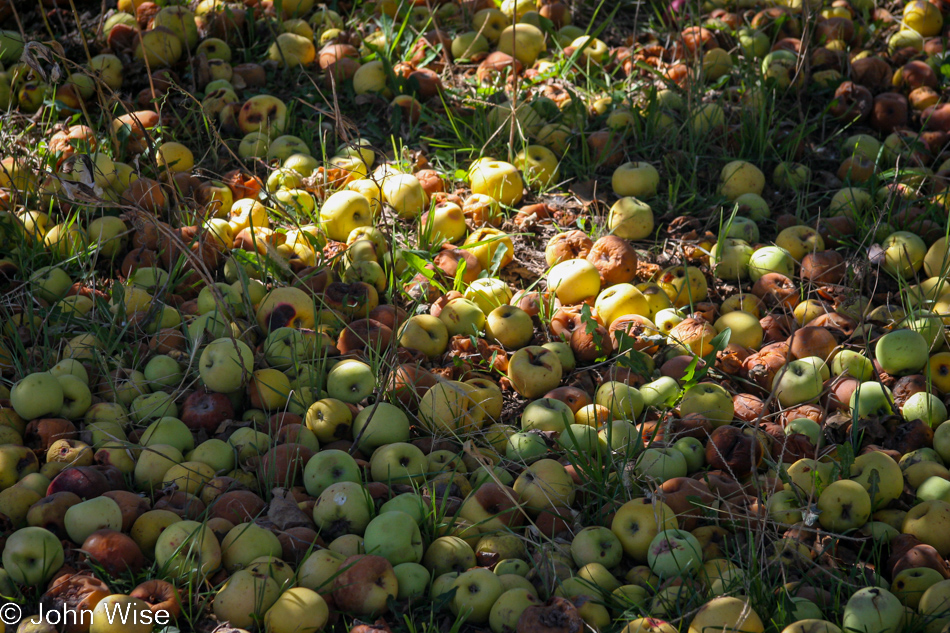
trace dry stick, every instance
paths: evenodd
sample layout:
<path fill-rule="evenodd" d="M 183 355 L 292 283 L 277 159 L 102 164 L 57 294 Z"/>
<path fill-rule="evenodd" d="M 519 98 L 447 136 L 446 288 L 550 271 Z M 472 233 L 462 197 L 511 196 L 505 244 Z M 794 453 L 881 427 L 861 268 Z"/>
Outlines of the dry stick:
<path fill-rule="evenodd" d="M 70 7 L 77 26 L 78 33 L 86 55 L 87 60 L 91 60 L 91 56 L 87 40 L 81 26 L 81 22 L 75 5 L 74 0 L 69 0 Z"/>
<path fill-rule="evenodd" d="M 515 129 L 517 106 L 517 100 L 519 85 L 519 74 L 517 68 L 517 60 L 516 55 L 517 51 L 516 36 L 516 21 L 517 11 L 515 10 L 512 15 L 512 54 L 513 61 L 511 67 L 513 71 L 513 85 L 511 99 L 511 109 L 510 114 L 511 118 L 509 135 L 508 162 L 513 162 L 513 150 L 515 135 Z"/>

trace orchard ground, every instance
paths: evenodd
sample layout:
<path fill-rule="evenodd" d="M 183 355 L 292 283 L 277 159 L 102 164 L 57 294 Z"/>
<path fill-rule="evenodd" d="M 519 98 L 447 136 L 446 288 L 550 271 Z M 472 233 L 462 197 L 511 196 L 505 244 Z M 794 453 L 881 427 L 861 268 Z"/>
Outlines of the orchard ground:
<path fill-rule="evenodd" d="M 54 0 L 28 3 L 0 0 L 0 596 L 0 631 L 149 632 L 168 615 L 180 631 L 490 631 L 494 633 L 767 631 L 777 633 L 950 632 L 950 349 L 949 103 L 944 1 L 811 0 L 644 3 L 548 0 L 398 2 Z"/>

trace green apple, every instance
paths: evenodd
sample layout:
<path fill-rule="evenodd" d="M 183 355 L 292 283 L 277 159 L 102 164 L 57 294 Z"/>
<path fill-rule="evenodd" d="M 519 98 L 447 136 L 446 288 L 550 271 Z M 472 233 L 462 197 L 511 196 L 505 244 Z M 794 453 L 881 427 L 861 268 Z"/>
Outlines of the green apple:
<path fill-rule="evenodd" d="M 451 610 L 456 616 L 460 616 L 467 622 L 474 624 L 483 624 L 488 622 L 491 609 L 494 604 L 504 592 L 502 584 L 498 577 L 490 570 L 483 568 L 475 568 L 460 574 L 453 584 L 455 594 L 450 606 Z"/>
<path fill-rule="evenodd" d="M 245 385 L 253 370 L 253 352 L 242 340 L 230 338 L 220 338 L 213 341 L 202 351 L 199 361 L 199 374 L 204 384 L 209 390 L 221 393 L 231 393 L 239 390 Z"/>
<path fill-rule="evenodd" d="M 69 507 L 64 516 L 65 531 L 74 543 L 81 545 L 89 535 L 98 530 L 102 529 L 121 530 L 122 526 L 122 512 L 117 502 L 110 498 L 102 496 L 93 498 Z"/>
<path fill-rule="evenodd" d="M 679 406 L 681 415 L 685 416 L 694 413 L 698 413 L 710 421 L 714 427 L 730 424 L 734 416 L 734 405 L 731 395 L 721 386 L 714 383 L 700 383 L 686 389 Z"/>
<path fill-rule="evenodd" d="M 16 583 L 27 585 L 40 585 L 48 581 L 63 565 L 65 556 L 62 544 L 52 532 L 40 527 L 24 527 L 11 533 L 5 542 L 2 554 L 3 568 Z"/>
<path fill-rule="evenodd" d="M 424 542 L 417 523 L 413 517 L 401 511 L 390 510 L 381 513 L 371 520 L 366 527 L 364 535 L 364 547 L 367 554 L 383 556 L 395 566 L 404 563 L 418 563 L 422 560 L 424 552 Z"/>
<path fill-rule="evenodd" d="M 638 419 L 644 408 L 643 398 L 637 388 L 617 381 L 606 381 L 596 391 L 594 400 L 596 404 L 606 407 L 614 418 L 634 421 Z"/>
<path fill-rule="evenodd" d="M 360 450 L 367 454 L 371 454 L 377 447 L 389 444 L 408 441 L 410 434 L 410 421 L 404 412 L 397 407 L 386 402 L 378 402 L 363 408 L 353 421 L 352 426 L 352 435 Z"/>
<path fill-rule="evenodd" d="M 749 261 L 749 277 L 754 283 L 767 273 L 776 272 L 784 275 L 789 278 L 793 277 L 795 269 L 795 260 L 787 250 L 778 246 L 765 246 L 753 251 Z"/>
<path fill-rule="evenodd" d="M 817 507 L 819 511 L 819 521 L 822 527 L 831 532 L 839 534 L 860 527 L 865 524 L 870 516 L 872 505 L 871 499 L 867 491 L 862 484 L 851 480 L 839 480 L 827 486 L 818 498 Z"/>
<path fill-rule="evenodd" d="M 878 340 L 875 347 L 875 356 L 883 371 L 893 376 L 902 376 L 916 373 L 927 364 L 929 357 L 929 346 L 922 334 L 910 329 L 900 329 L 887 333 Z"/>
<path fill-rule="evenodd" d="M 927 424 L 932 428 L 936 428 L 947 420 L 948 414 L 947 408 L 941 400 L 936 396 L 927 392 L 918 392 L 909 397 L 905 402 L 901 409 L 901 414 L 907 421 L 917 420 L 921 420 Z"/>
<path fill-rule="evenodd" d="M 373 393 L 376 388 L 376 376 L 372 368 L 367 364 L 361 361 L 353 359 L 348 359 L 338 363 L 330 370 L 326 380 L 326 390 L 330 397 L 348 403 L 354 404 L 361 401 Z"/>
<path fill-rule="evenodd" d="M 648 563 L 652 571 L 662 579 L 673 577 L 689 575 L 701 566 L 703 561 L 702 548 L 697 538 L 685 530 L 674 529 L 659 532 L 650 543 L 647 554 Z"/>
<path fill-rule="evenodd" d="M 872 509 L 876 510 L 886 506 L 902 494 L 904 485 L 903 474 L 897 462 L 886 453 L 875 451 L 857 456 L 850 469 L 851 479 L 861 484 L 872 496 Z"/>
<path fill-rule="evenodd" d="M 270 530 L 259 526 L 253 523 L 243 523 L 232 527 L 221 541 L 221 549 L 222 565 L 227 571 L 232 572 L 244 568 L 255 559 L 262 556 L 280 556 L 282 552 L 280 542 Z"/>
<path fill-rule="evenodd" d="M 849 402 L 849 406 L 852 417 L 856 419 L 863 419 L 892 414 L 893 397 L 889 389 L 881 383 L 868 381 L 858 385 L 857 389 L 853 392 Z"/>
<path fill-rule="evenodd" d="M 31 373 L 16 383 L 11 390 L 10 395 L 11 404 L 18 415 L 25 420 L 30 420 L 43 417 L 54 417 L 58 416 L 63 406 L 65 398 L 61 382 L 52 374 L 48 372 Z"/>
<path fill-rule="evenodd" d="M 886 589 L 879 587 L 866 587 L 856 591 L 849 599 L 843 610 L 842 619 L 843 630 L 852 631 L 875 631 L 896 633 L 902 630 L 905 619 L 905 609 L 898 598 Z"/>
<path fill-rule="evenodd" d="M 786 407 L 794 406 L 816 400 L 821 395 L 823 388 L 823 381 L 820 371 L 816 365 L 805 360 L 793 360 L 779 370 L 773 379 L 772 390 L 781 404 Z"/>

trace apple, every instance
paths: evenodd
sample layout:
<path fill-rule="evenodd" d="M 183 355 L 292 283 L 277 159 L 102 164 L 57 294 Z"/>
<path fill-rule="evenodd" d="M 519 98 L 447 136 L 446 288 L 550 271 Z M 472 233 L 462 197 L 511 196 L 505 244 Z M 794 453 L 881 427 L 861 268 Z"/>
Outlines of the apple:
<path fill-rule="evenodd" d="M 424 542 L 417 523 L 414 518 L 405 512 L 391 510 L 382 512 L 372 519 L 366 527 L 364 535 L 364 547 L 367 554 L 382 556 L 395 566 L 405 563 L 418 563 L 422 560 L 424 552 Z"/>
<path fill-rule="evenodd" d="M 340 361 L 334 366 L 327 375 L 326 384 L 326 390 L 330 397 L 348 403 L 355 404 L 363 400 L 374 392 L 376 388 L 376 376 L 371 367 L 362 361 L 351 359 Z"/>
<path fill-rule="evenodd" d="M 944 463 L 950 462 L 950 425 L 945 422 L 941 422 L 936 428 L 934 432 L 933 443 L 933 448 L 940 456 Z"/>
<path fill-rule="evenodd" d="M 264 615 L 264 628 L 271 633 L 316 633 L 324 628 L 329 618 L 329 608 L 325 600 L 316 591 L 303 587 L 291 587 L 282 593 Z"/>
<path fill-rule="evenodd" d="M 649 318 L 650 312 L 649 302 L 640 290 L 630 283 L 619 283 L 604 289 L 598 294 L 594 306 L 597 314 L 603 322 L 608 327 L 620 317 L 633 314 Z"/>
<path fill-rule="evenodd" d="M 221 549 L 213 532 L 206 525 L 193 521 L 179 521 L 168 526 L 159 536 L 155 546 L 155 558 L 160 568 L 170 577 L 186 580 L 195 580 L 208 576 L 221 566 Z"/>
<path fill-rule="evenodd" d="M 644 405 L 648 407 L 658 407 L 670 402 L 679 395 L 680 391 L 679 385 L 675 379 L 668 376 L 663 376 L 645 384 L 639 390 L 644 401 Z"/>
<path fill-rule="evenodd" d="M 476 390 L 475 386 L 455 381 L 441 381 L 435 385 L 424 394 L 419 404 L 419 414 L 428 429 L 433 432 L 439 432 L 450 435 L 460 432 L 467 432 L 479 427 L 483 420 L 484 410 L 475 407 L 471 395 Z"/>
<path fill-rule="evenodd" d="M 628 162 L 617 167 L 612 174 L 612 188 L 615 195 L 622 197 L 630 197 L 641 199 L 655 196 L 660 179 L 658 171 L 651 164 L 643 162 Z"/>
<path fill-rule="evenodd" d="M 448 329 L 441 319 L 427 314 L 412 316 L 404 322 L 398 332 L 398 342 L 400 347 L 418 351 L 430 358 L 435 358 L 444 353 L 448 343 L 449 336 Z"/>
<path fill-rule="evenodd" d="M 746 601 L 736 597 L 720 596 L 706 602 L 696 613 L 689 624 L 688 633 L 702 633 L 711 631 L 732 629 L 746 633 L 762 633 L 765 629 L 761 619 Z"/>
<path fill-rule="evenodd" d="M 697 413 L 711 422 L 714 427 L 731 424 L 734 416 L 734 406 L 732 396 L 721 386 L 714 383 L 699 383 L 688 388 L 684 393 L 679 405 L 680 415 L 685 416 L 690 414 Z"/>
<path fill-rule="evenodd" d="M 353 420 L 352 425 L 352 435 L 360 450 L 367 454 L 371 454 L 377 448 L 384 445 L 408 441 L 410 436 L 410 422 L 406 414 L 399 408 L 386 402 L 380 401 L 366 407 L 361 410 Z"/>
<path fill-rule="evenodd" d="M 904 485 L 903 474 L 898 464 L 893 458 L 882 452 L 876 451 L 860 455 L 855 458 L 850 470 L 851 479 L 861 484 L 872 496 L 872 509 L 877 510 L 886 506 L 902 494 Z"/>
<path fill-rule="evenodd" d="M 150 424 L 142 434 L 139 441 L 142 446 L 167 445 L 175 446 L 183 455 L 195 448 L 195 441 L 190 429 L 183 421 L 173 417 L 162 417 Z"/>
<path fill-rule="evenodd" d="M 516 351 L 509 359 L 508 372 L 508 378 L 516 392 L 523 397 L 531 399 L 538 398 L 560 385 L 562 377 L 562 367 L 560 361 L 555 353 L 543 347 L 537 346 L 527 346 Z"/>
<path fill-rule="evenodd" d="M 933 5 L 927 2 L 920 0 L 913 0 L 904 5 L 902 13 L 903 21 L 903 25 L 925 37 L 930 37 L 939 33 L 942 29 L 944 20 L 940 11 Z"/>
<path fill-rule="evenodd" d="M 737 215 L 737 216 L 729 218 L 728 222 L 722 227 L 722 232 L 720 237 L 727 237 L 741 240 L 749 244 L 753 244 L 759 242 L 760 234 L 758 224 L 752 219 Z"/>
<path fill-rule="evenodd" d="M 944 527 L 950 518 L 950 503 L 940 500 L 927 500 L 913 507 L 905 516 L 900 531 L 905 534 L 911 534 L 924 543 L 933 546 L 942 556 L 946 556 L 945 552 L 950 551 L 950 537 Z"/>
<path fill-rule="evenodd" d="M 276 602 L 280 595 L 280 589 L 275 580 L 263 573 L 255 573 L 241 568 L 233 573 L 215 595 L 212 604 L 212 610 L 217 618 L 222 621 L 227 621 L 234 626 L 251 628 L 257 622 L 261 620 L 266 611 Z"/>
<path fill-rule="evenodd" d="M 685 477 L 688 471 L 688 467 L 684 454 L 672 448 L 665 448 L 649 447 L 639 454 L 635 463 L 634 472 L 641 477 L 662 482 L 678 477 Z"/>
<path fill-rule="evenodd" d="M 927 392 L 919 392 L 914 394 L 907 399 L 901 409 L 901 414 L 907 421 L 917 420 L 921 420 L 933 428 L 936 428 L 947 420 L 948 415 L 947 408 L 941 400 L 936 396 Z"/>
<path fill-rule="evenodd" d="M 276 536 L 269 530 L 251 523 L 243 523 L 230 529 L 222 540 L 221 545 L 222 566 L 230 572 L 245 568 L 255 559 L 262 556 L 272 556 L 279 557 L 282 551 L 280 543 Z"/>
<path fill-rule="evenodd" d="M 89 617 L 89 633 L 148 633 L 153 630 L 155 624 L 167 624 L 171 617 L 169 612 L 153 611 L 148 601 L 142 599 L 123 594 L 112 594 L 104 597 L 96 603 Z M 68 616 L 63 616 L 65 621 Z"/>
<path fill-rule="evenodd" d="M 526 587 L 507 589 L 497 598 L 491 608 L 488 619 L 489 627 L 493 633 L 505 633 L 516 630 L 518 620 L 526 609 L 532 606 L 538 606 L 542 604 L 537 595 Z"/>
<path fill-rule="evenodd" d="M 607 528 L 600 526 L 592 526 L 581 529 L 574 537 L 571 543 L 571 555 L 578 568 L 594 562 L 599 563 L 609 570 L 615 567 L 620 563 L 623 553 L 623 548 L 621 542 L 613 532 Z"/>
<path fill-rule="evenodd" d="M 352 412 L 345 402 L 332 398 L 324 398 L 312 404 L 308 409 L 305 416 L 305 424 L 316 436 L 321 443 L 330 443 L 342 439 L 352 438 Z"/>
<path fill-rule="evenodd" d="M 860 384 L 852 394 L 849 402 L 849 406 L 852 417 L 856 419 L 863 419 L 892 414 L 893 397 L 889 389 L 881 383 L 868 381 Z"/>
<path fill-rule="evenodd" d="M 486 319 L 486 336 L 491 340 L 499 343 L 509 349 L 519 349 L 527 345 L 532 339 L 534 335 L 534 325 L 531 317 L 523 310 L 515 306 L 504 305 L 496 308 L 489 313 Z"/>
<path fill-rule="evenodd" d="M 929 567 L 906 568 L 894 575 L 890 590 L 904 606 L 916 610 L 924 593 L 932 586 L 944 580 L 942 574 Z"/>
<path fill-rule="evenodd" d="M 371 518 L 373 510 L 372 501 L 368 493 L 359 482 L 341 481 L 328 485 L 317 498 L 313 508 L 313 518 L 318 530 L 326 541 L 346 534 L 362 535 Z"/>
<path fill-rule="evenodd" d="M 780 246 L 765 246 L 755 250 L 752 254 L 749 261 L 749 277 L 754 283 L 767 273 L 776 272 L 791 278 L 794 274 L 795 268 L 795 260 L 789 252 Z"/>
<path fill-rule="evenodd" d="M 907 231 L 894 231 L 882 241 L 881 247 L 884 251 L 884 260 L 882 266 L 887 273 L 899 278 L 911 278 L 922 268 L 927 252 L 927 247 L 922 238 L 915 234 Z"/>
<path fill-rule="evenodd" d="M 551 398 L 539 398 L 528 403 L 521 415 L 521 428 L 525 431 L 537 430 L 562 432 L 574 419 L 573 413 L 569 406 L 562 401 Z"/>
<path fill-rule="evenodd" d="M 836 376 L 846 375 L 857 379 L 862 382 L 870 380 L 873 376 L 873 365 L 872 361 L 862 354 L 853 350 L 839 350 L 832 359 L 831 366 L 832 373 Z"/>
<path fill-rule="evenodd" d="M 450 337 L 458 335 L 476 335 L 483 330 L 486 319 L 485 313 L 481 310 L 475 302 L 465 298 L 454 298 L 445 305 L 438 317 L 444 325 Z"/>
<path fill-rule="evenodd" d="M 650 543 L 648 550 L 647 557 L 650 568 L 661 579 L 678 576 L 689 575 L 703 564 L 702 548 L 695 536 L 685 530 L 672 529 L 659 532 Z"/>
<path fill-rule="evenodd" d="M 681 308 L 703 301 L 707 298 L 708 289 L 706 279 L 700 269 L 690 266 L 671 266 L 657 273 L 656 282 L 669 297 L 674 307 Z"/>
<path fill-rule="evenodd" d="M 809 418 L 795 418 L 786 424 L 785 431 L 786 435 L 800 434 L 808 437 L 812 444 L 819 447 L 823 442 L 822 429 L 821 425 Z"/>
<path fill-rule="evenodd" d="M 65 556 L 62 544 L 52 532 L 40 527 L 24 527 L 12 532 L 5 542 L 2 554 L 3 568 L 15 582 L 25 585 L 39 585 L 48 581 L 63 566 Z"/>
<path fill-rule="evenodd" d="M 849 599 L 844 608 L 841 621 L 844 630 L 865 631 L 871 630 L 896 632 L 902 630 L 905 618 L 905 610 L 899 599 L 886 589 L 879 587 L 866 587 L 856 590 Z"/>
<path fill-rule="evenodd" d="M 333 240 L 344 242 L 353 230 L 360 227 L 372 226 L 373 218 L 368 200 L 358 192 L 346 190 L 342 190 L 334 193 L 326 200 L 320 210 L 319 217 L 321 227 L 328 237 Z"/>
<path fill-rule="evenodd" d="M 138 396 L 133 400 L 129 408 L 129 414 L 131 419 L 135 422 L 140 424 L 155 419 L 168 416 L 173 417 L 178 416 L 178 411 L 177 406 L 172 395 L 164 392 L 157 392 Z"/>
<path fill-rule="evenodd" d="M 148 490 L 159 487 L 162 483 L 165 472 L 173 466 L 184 461 L 181 451 L 175 447 L 168 445 L 156 444 L 150 446 L 139 455 L 134 467 L 134 480 L 137 487 Z"/>
<path fill-rule="evenodd" d="M 871 499 L 866 489 L 861 483 L 851 480 L 839 480 L 828 485 L 820 494 L 817 504 L 819 512 L 819 521 L 823 528 L 835 533 L 841 533 L 855 529 L 865 524 L 870 516 L 872 506 Z"/>
<path fill-rule="evenodd" d="M 950 581 L 946 580 L 941 580 L 926 590 L 920 600 L 917 611 L 921 616 L 925 617 L 928 627 L 945 627 L 950 621 L 950 617 L 947 617 L 948 605 L 950 605 Z"/>
<path fill-rule="evenodd" d="M 153 357 L 146 364 L 143 372 L 151 388 L 155 390 L 161 389 L 167 387 L 172 388 L 180 384 L 184 374 L 178 362 L 173 358 L 167 355 L 160 354 Z"/>
<path fill-rule="evenodd" d="M 386 611 L 388 607 L 387 603 L 390 598 L 395 598 L 398 593 L 398 580 L 389 561 L 380 556 L 366 555 L 354 555 L 344 560 L 340 567 L 340 572 L 334 582 L 333 596 L 336 607 L 342 611 L 369 618 L 374 617 Z"/>
<path fill-rule="evenodd" d="M 748 243 L 740 239 L 726 238 L 718 241 L 713 247 L 710 253 L 710 263 L 717 277 L 722 280 L 735 281 L 747 278 L 749 274 L 749 266 L 754 250 Z"/>
<path fill-rule="evenodd" d="M 235 461 L 232 447 L 225 442 L 216 438 L 212 438 L 203 442 L 186 455 L 188 461 L 200 462 L 209 466 L 213 472 L 217 474 L 231 471 L 235 466 Z"/>
<path fill-rule="evenodd" d="M 501 279 L 490 277 L 476 279 L 469 284 L 464 293 L 464 298 L 475 303 L 484 314 L 488 314 L 495 309 L 511 302 L 513 295 L 511 288 Z"/>
<path fill-rule="evenodd" d="M 475 31 L 482 34 L 490 43 L 496 44 L 502 32 L 511 21 L 503 12 L 496 8 L 481 9 L 472 17 L 472 26 Z"/>
<path fill-rule="evenodd" d="M 383 179 L 382 190 L 384 201 L 392 207 L 400 218 L 411 219 L 420 215 L 426 205 L 427 196 L 420 182 L 415 176 L 408 174 L 393 174 Z"/>
<path fill-rule="evenodd" d="M 624 629 L 624 633 L 677 633 L 677 628 L 665 621 L 657 618 L 646 617 L 644 618 L 637 618 L 629 621 Z M 645 595 L 643 600 L 629 600 L 635 604 L 641 604 L 649 597 Z M 639 596 L 639 592 L 635 595 Z"/>
<path fill-rule="evenodd" d="M 456 536 L 442 536 L 433 540 L 425 552 L 422 563 L 435 579 L 445 574 L 453 572 L 459 573 L 476 566 L 476 558 L 473 548 L 464 540 Z"/>
<path fill-rule="evenodd" d="M 342 564 L 346 557 L 330 549 L 314 549 L 298 567 L 296 582 L 298 586 L 306 588 L 326 594 L 330 588 Z"/>
<path fill-rule="evenodd" d="M 89 535 L 98 530 L 103 529 L 122 530 L 122 514 L 118 503 L 109 497 L 101 496 L 71 506 L 66 512 L 64 518 L 65 529 L 69 537 L 73 542 L 81 545 Z"/>
<path fill-rule="evenodd" d="M 452 202 L 440 202 L 423 215 L 419 225 L 420 239 L 424 244 L 438 246 L 448 242 L 456 242 L 464 238 L 468 231 L 462 209 L 459 205 Z"/>
<path fill-rule="evenodd" d="M 346 482 L 361 483 L 361 476 L 358 464 L 350 454 L 336 449 L 323 449 L 315 454 L 305 465 L 303 481 L 308 494 L 314 497 L 319 497 L 322 492 L 335 483 Z"/>
<path fill-rule="evenodd" d="M 793 259 L 799 262 L 808 254 L 823 251 L 825 248 L 824 241 L 816 229 L 808 226 L 796 225 L 783 229 L 777 236 L 775 242 L 776 246 L 785 249 Z"/>
<path fill-rule="evenodd" d="M 489 41 L 485 35 L 476 31 L 469 31 L 457 34 L 451 44 L 452 57 L 457 60 L 466 59 L 470 59 L 481 53 L 487 53 L 490 49 Z"/>
<path fill-rule="evenodd" d="M 614 418 L 626 420 L 637 420 L 644 409 L 644 401 L 640 393 L 635 387 L 616 381 L 606 381 L 598 388 L 595 394 L 594 403 L 606 407 Z"/>
<path fill-rule="evenodd" d="M 601 288 L 600 274 L 596 267 L 586 259 L 569 259 L 557 264 L 549 270 L 547 278 L 548 289 L 553 291 L 561 303 L 565 305 L 572 305 L 597 296 Z"/>
<path fill-rule="evenodd" d="M 821 374 L 816 365 L 805 360 L 793 360 L 788 363 L 777 372 L 772 383 L 772 390 L 781 404 L 786 407 L 794 406 L 816 400 L 821 394 L 823 390 L 823 383 Z"/>
<path fill-rule="evenodd" d="M 253 351 L 240 339 L 220 338 L 213 341 L 203 350 L 199 359 L 199 374 L 204 384 L 209 390 L 221 393 L 231 393 L 241 389 L 250 376 L 253 369 Z"/>
<path fill-rule="evenodd" d="M 646 563 L 650 544 L 655 536 L 662 530 L 677 529 L 677 522 L 675 514 L 671 508 L 661 501 L 652 502 L 644 498 L 640 498 L 624 503 L 616 512 L 611 522 L 610 529 L 620 541 L 625 553 L 638 563 Z"/>
<path fill-rule="evenodd" d="M 463 618 L 467 622 L 474 624 L 483 624 L 488 622 L 492 606 L 505 591 L 498 577 L 490 570 L 483 568 L 476 568 L 460 573 L 452 585 L 455 590 L 455 594 L 449 606 L 454 614 Z"/>
<path fill-rule="evenodd" d="M 654 226 L 654 216 L 651 206 L 633 197 L 622 197 L 610 207 L 608 218 L 608 230 L 612 234 L 625 239 L 634 240 L 643 240 L 653 233 Z"/>
<path fill-rule="evenodd" d="M 875 346 L 875 356 L 883 371 L 893 376 L 902 376 L 916 373 L 927 364 L 929 357 L 929 346 L 925 338 L 919 333 L 910 329 L 898 329 L 886 334 L 879 339 Z"/>
<path fill-rule="evenodd" d="M 55 375 L 48 372 L 38 372 L 29 374 L 15 384 L 10 392 L 10 400 L 14 410 L 23 420 L 29 420 L 45 417 L 54 417 L 58 415 L 63 407 L 65 397 L 62 384 Z"/>
<path fill-rule="evenodd" d="M 765 175 L 754 165 L 744 161 L 733 161 L 723 166 L 720 175 L 719 193 L 732 201 L 736 201 L 739 196 L 750 193 L 761 195 L 765 182 Z"/>
<path fill-rule="evenodd" d="M 486 195 L 506 206 L 512 206 L 518 204 L 523 197 L 524 185 L 520 172 L 513 164 L 502 161 L 487 159 L 482 159 L 474 164 L 469 171 L 469 177 L 472 193 Z"/>
<path fill-rule="evenodd" d="M 394 483 L 409 484 L 423 480 L 428 471 L 428 462 L 425 456 L 419 448 L 412 444 L 406 443 L 396 443 L 382 446 L 375 450 L 370 460 L 370 471 L 373 481 L 390 484 Z"/>
<path fill-rule="evenodd" d="M 532 189 L 546 189 L 556 183 L 558 177 L 559 167 L 558 157 L 549 149 L 542 145 L 529 145 L 515 156 L 513 163 L 516 168 L 521 171 L 528 187 Z"/>

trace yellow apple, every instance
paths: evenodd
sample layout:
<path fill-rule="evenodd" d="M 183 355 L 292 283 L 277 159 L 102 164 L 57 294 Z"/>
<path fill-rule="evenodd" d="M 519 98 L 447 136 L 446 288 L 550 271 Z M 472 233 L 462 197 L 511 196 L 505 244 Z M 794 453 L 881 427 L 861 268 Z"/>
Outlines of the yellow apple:
<path fill-rule="evenodd" d="M 483 159 L 476 162 L 472 167 L 469 174 L 471 187 L 473 194 L 483 194 L 491 197 L 506 206 L 512 206 L 520 202 L 523 196 L 524 184 L 520 173 L 515 166 L 507 162 L 489 159 Z"/>

